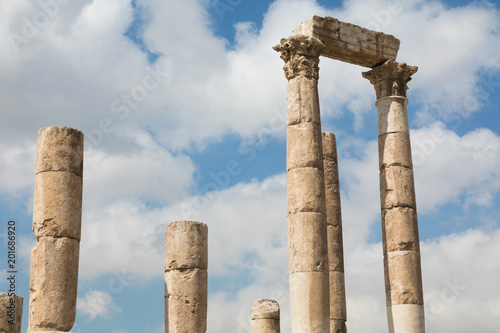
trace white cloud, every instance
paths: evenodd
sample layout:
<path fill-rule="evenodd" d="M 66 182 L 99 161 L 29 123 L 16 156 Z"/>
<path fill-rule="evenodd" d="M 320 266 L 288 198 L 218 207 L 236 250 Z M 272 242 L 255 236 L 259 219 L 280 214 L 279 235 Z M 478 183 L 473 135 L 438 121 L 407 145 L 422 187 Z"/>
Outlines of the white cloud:
<path fill-rule="evenodd" d="M 92 320 L 99 316 L 107 317 L 114 313 L 121 312 L 121 308 L 115 304 L 113 299 L 109 293 L 96 290 L 89 290 L 82 298 L 78 298 L 77 303 L 77 309 L 79 313 L 83 313 L 87 316 L 89 320 Z"/>

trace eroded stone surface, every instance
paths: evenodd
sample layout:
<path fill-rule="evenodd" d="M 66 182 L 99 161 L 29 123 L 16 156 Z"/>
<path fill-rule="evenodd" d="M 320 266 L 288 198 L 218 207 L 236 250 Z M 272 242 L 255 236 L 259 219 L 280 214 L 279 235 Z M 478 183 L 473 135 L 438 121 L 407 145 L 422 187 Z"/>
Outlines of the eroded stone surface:
<path fill-rule="evenodd" d="M 393 36 L 363 28 L 352 24 L 343 22 L 331 17 L 325 17 L 313 16 L 294 29 L 294 34 L 313 37 L 322 42 L 324 46 L 321 50 L 321 55 L 326 57 L 366 67 L 372 68 L 383 63 L 389 59 L 395 60 L 399 49 L 400 41 Z"/>
<path fill-rule="evenodd" d="M 394 132 L 392 133 L 388 133 L 380 136 L 378 141 L 379 147 L 379 166 L 380 170 L 388 168 L 390 166 L 397 165 L 406 167 L 412 169 L 412 162 L 410 138 L 408 132 Z"/>
<path fill-rule="evenodd" d="M 346 321 L 347 317 L 346 308 L 345 283 L 344 276 L 344 272 L 331 271 L 329 272 L 330 288 L 330 319 L 341 319 Z"/>
<path fill-rule="evenodd" d="M 342 319 L 331 319 L 330 322 L 330 333 L 347 333 L 347 329 L 345 321 Z"/>
<path fill-rule="evenodd" d="M 206 332 L 207 304 L 207 270 L 203 269 L 193 268 L 194 269 L 170 270 L 165 272 L 166 324 L 166 333 L 202 333 Z"/>
<path fill-rule="evenodd" d="M 328 272 L 328 246 L 325 233 L 327 227 L 324 214 L 316 213 L 297 213 L 288 216 L 289 261 L 289 269 L 290 273 L 297 272 L 304 272 L 313 271 Z"/>
<path fill-rule="evenodd" d="M 280 320 L 280 310 L 278 302 L 274 300 L 265 299 L 261 299 L 254 302 L 251 312 L 251 319 L 267 319 Z"/>
<path fill-rule="evenodd" d="M 44 236 L 53 237 L 68 237 L 80 240 L 81 232 L 82 182 L 82 177 L 70 172 L 44 172 L 36 175 L 35 182 L 34 207 L 33 212 L 33 231 L 37 239 Z"/>
<path fill-rule="evenodd" d="M 329 270 L 331 271 L 344 272 L 343 246 L 342 228 L 337 226 L 327 225 L 328 250 Z"/>
<path fill-rule="evenodd" d="M 207 269 L 208 263 L 208 227 L 203 223 L 191 221 L 177 221 L 169 224 L 166 231 L 165 258 L 165 270 L 192 268 L 200 268 Z"/>
<path fill-rule="evenodd" d="M 324 172 L 325 188 L 326 212 L 327 221 L 328 225 L 342 226 L 341 211 L 341 205 L 339 185 L 338 162 L 337 158 L 336 141 L 334 133 L 322 133 L 322 143 Z"/>
<path fill-rule="evenodd" d="M 64 238 L 41 237 L 31 253 L 30 284 L 29 329 L 33 331 L 45 331 L 49 330 L 60 331 L 70 331 L 75 321 L 79 255 L 79 243 L 76 239 Z"/>
<path fill-rule="evenodd" d="M 19 295 L 11 294 L 2 292 L 0 295 L 0 333 L 20 333 L 21 329 L 23 304 L 23 297 Z"/>
<path fill-rule="evenodd" d="M 387 60 L 387 61 L 367 72 L 362 73 L 363 77 L 369 80 L 374 85 L 376 92 L 377 100 L 381 99 L 385 97 L 394 96 L 406 97 L 406 91 L 408 90 L 407 83 L 411 80 L 411 76 L 417 72 L 418 67 L 414 66 L 409 66 L 405 63 L 400 63 L 393 60 Z"/>
<path fill-rule="evenodd" d="M 388 133 L 403 132 L 409 133 L 409 129 L 407 111 L 406 107 L 408 103 L 407 99 L 403 97 L 387 97 L 376 102 L 378 109 L 378 136 L 380 137 L 383 135 Z"/>
<path fill-rule="evenodd" d="M 383 247 L 384 253 L 395 251 L 412 251 L 419 252 L 419 241 L 417 217 L 416 211 L 414 209 L 406 207 L 397 207 L 389 210 L 383 210 L 382 215 L 382 219 L 384 222 L 382 226 L 383 238 Z"/>
<path fill-rule="evenodd" d="M 388 293 L 387 306 L 403 304 L 416 304 L 423 305 L 422 279 L 421 274 L 420 253 L 412 251 L 395 251 L 393 252 L 388 252 L 384 257 L 386 293 Z"/>
<path fill-rule="evenodd" d="M 288 214 L 292 214 L 300 212 L 316 212 L 325 214 L 326 207 L 324 193 L 324 187 L 323 170 L 316 168 L 298 168 L 287 171 L 287 200 Z"/>
<path fill-rule="evenodd" d="M 321 132 L 321 126 L 316 123 L 306 122 L 288 126 L 287 135 L 287 169 L 289 170 L 302 167 L 315 167 L 323 170 L 322 160 L 317 157 L 322 153 Z"/>
<path fill-rule="evenodd" d="M 380 176 L 380 181 L 381 203 L 382 209 L 391 209 L 395 207 L 408 207 L 416 209 L 415 194 L 413 172 L 412 170 L 405 167 L 397 166 L 392 166 L 381 171 Z"/>
<path fill-rule="evenodd" d="M 62 127 L 54 126 L 40 129 L 38 135 L 36 165 L 36 173 L 51 171 L 65 171 L 72 172 L 78 175 L 82 176 L 83 172 L 83 150 L 84 138 L 83 133 L 75 129 L 68 127 Z"/>
<path fill-rule="evenodd" d="M 312 122 L 320 125 L 319 99 L 317 89 L 317 80 L 305 77 L 298 77 L 288 82 L 287 97 L 287 125 L 291 125 L 308 122 Z"/>

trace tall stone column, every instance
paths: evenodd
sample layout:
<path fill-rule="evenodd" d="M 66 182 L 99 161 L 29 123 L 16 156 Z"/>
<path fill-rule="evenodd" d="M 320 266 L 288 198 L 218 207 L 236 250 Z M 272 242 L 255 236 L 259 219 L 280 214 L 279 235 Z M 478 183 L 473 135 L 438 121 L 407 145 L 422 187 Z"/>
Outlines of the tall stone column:
<path fill-rule="evenodd" d="M 6 293 L 0 293 L 0 332 L 5 333 L 21 333 L 22 314 L 23 306 L 23 297 L 19 295 Z"/>
<path fill-rule="evenodd" d="M 38 137 L 33 217 L 33 229 L 37 242 L 31 253 L 29 315 L 29 323 L 28 332 L 54 331 L 69 332 L 74 324 L 76 312 L 79 254 L 79 246 L 81 231 L 83 152 L 84 137 L 81 131 L 67 127 L 46 127 L 39 131 Z"/>
<path fill-rule="evenodd" d="M 346 306 L 344 270 L 343 239 L 341 209 L 337 152 L 335 134 L 327 132 L 322 134 L 322 142 L 325 180 L 326 214 L 327 227 L 330 291 L 330 333 L 347 333 L 346 324 L 347 319 Z"/>
<path fill-rule="evenodd" d="M 326 214 L 320 115 L 318 93 L 319 54 L 323 44 L 317 39 L 304 36 L 292 36 L 274 47 L 276 51 L 281 52 L 281 58 L 285 61 L 284 72 L 288 80 L 287 101 L 287 193 L 290 295 L 292 328 L 292 333 L 329 333 L 329 286 Z"/>
<path fill-rule="evenodd" d="M 208 255 L 208 226 L 200 222 L 184 221 L 179 221 L 168 224 L 166 231 L 165 260 L 165 333 L 206 333 L 207 321 L 207 277 Z"/>
<path fill-rule="evenodd" d="M 252 308 L 251 313 L 251 333 L 280 333 L 280 311 L 278 302 L 273 300 L 261 299 L 255 302 Z"/>
<path fill-rule="evenodd" d="M 384 261 L 386 294 L 389 332 L 400 333 L 425 333 L 421 264 L 414 183 L 407 109 L 408 101 L 406 97 L 407 82 L 411 80 L 411 75 L 417 72 L 417 67 L 389 60 L 383 64 L 363 74 L 375 87 L 377 97 L 378 119 L 379 159 Z"/>

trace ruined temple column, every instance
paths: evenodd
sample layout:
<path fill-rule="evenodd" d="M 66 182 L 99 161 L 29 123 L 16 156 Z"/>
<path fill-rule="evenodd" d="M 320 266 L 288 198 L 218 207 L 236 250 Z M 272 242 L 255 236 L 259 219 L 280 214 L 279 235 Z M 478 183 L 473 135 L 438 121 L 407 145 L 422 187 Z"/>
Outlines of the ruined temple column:
<path fill-rule="evenodd" d="M 252 308 L 251 313 L 251 333 L 280 333 L 280 311 L 278 302 L 273 300 L 261 299 L 255 302 Z"/>
<path fill-rule="evenodd" d="M 330 286 L 330 333 L 347 333 L 346 324 L 347 319 L 344 274 L 344 267 L 343 244 L 341 206 L 339 184 L 338 163 L 335 134 L 327 132 L 322 134 L 323 161 L 324 165 L 326 208 L 326 214 L 328 241 L 329 274 Z"/>
<path fill-rule="evenodd" d="M 383 64 L 363 74 L 375 87 L 377 96 L 379 155 L 381 202 L 386 296 L 389 329 L 390 333 L 425 333 L 421 265 L 413 172 L 407 110 L 406 85 L 418 68 L 390 60 Z"/>
<path fill-rule="evenodd" d="M 325 203 L 321 130 L 318 91 L 319 56 L 322 44 L 318 39 L 302 36 L 292 36 L 274 47 L 276 51 L 281 52 L 281 57 L 286 63 L 284 67 L 285 75 L 288 80 L 287 99 L 287 195 L 290 297 L 292 328 L 292 333 L 329 333 L 329 289 L 327 232 L 325 212 L 326 208 Z"/>
<path fill-rule="evenodd" d="M 33 219 L 33 229 L 37 242 L 31 253 L 29 315 L 29 323 L 28 332 L 39 332 L 43 331 L 60 332 L 69 332 L 74 324 L 76 312 L 79 254 L 79 246 L 81 231 L 82 191 L 83 159 L 83 146 L 84 140 L 82 132 L 68 127 L 47 127 L 41 129 L 38 134 Z"/>
<path fill-rule="evenodd" d="M 8 293 L 0 293 L 0 332 L 5 333 L 20 333 L 21 329 L 23 301 L 23 297 L 19 295 Z"/>
<path fill-rule="evenodd" d="M 208 255 L 208 226 L 200 222 L 184 221 L 179 221 L 168 224 L 166 231 L 165 260 L 165 333 L 206 333 L 207 313 L 207 277 Z"/>

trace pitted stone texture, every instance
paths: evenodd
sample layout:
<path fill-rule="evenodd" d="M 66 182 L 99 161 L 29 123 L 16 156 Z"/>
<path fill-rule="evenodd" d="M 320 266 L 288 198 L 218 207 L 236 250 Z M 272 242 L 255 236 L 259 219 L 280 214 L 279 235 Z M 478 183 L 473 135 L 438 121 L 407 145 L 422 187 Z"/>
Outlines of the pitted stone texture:
<path fill-rule="evenodd" d="M 265 299 L 261 299 L 254 302 L 251 312 L 251 319 L 269 319 L 280 320 L 280 310 L 278 302 L 274 300 Z"/>
<path fill-rule="evenodd" d="M 389 333 L 398 333 L 402 332 L 415 333 L 425 333 L 425 322 L 424 309 L 423 305 L 405 304 L 400 305 L 396 305 L 388 307 L 387 309 L 389 328 Z"/>
<path fill-rule="evenodd" d="M 328 225 L 327 228 L 328 246 L 328 250 L 329 270 L 331 271 L 344 272 L 343 247 L 342 227 Z"/>
<path fill-rule="evenodd" d="M 283 68 L 286 78 L 290 80 L 296 77 L 305 77 L 317 79 L 319 78 L 319 55 L 323 44 L 315 38 L 304 36 L 292 36 L 290 37 L 281 39 L 280 43 L 273 47 L 274 50 L 281 53 L 281 57 L 285 64 Z"/>
<path fill-rule="evenodd" d="M 252 319 L 251 324 L 251 333 L 280 333 L 280 322 L 279 320 L 269 319 Z"/>
<path fill-rule="evenodd" d="M 408 90 L 407 83 L 411 80 L 411 76 L 417 72 L 418 67 L 414 66 L 409 66 L 405 63 L 400 63 L 393 60 L 387 60 L 386 62 L 374 68 L 370 71 L 362 73 L 363 77 L 369 80 L 375 87 L 377 99 L 381 99 L 385 97 L 394 96 L 406 97 L 406 91 Z"/>
<path fill-rule="evenodd" d="M 384 257 L 385 279 L 387 298 L 387 306 L 403 304 L 416 304 L 423 305 L 422 277 L 421 272 L 420 254 L 412 251 L 396 251 L 388 252 Z"/>
<path fill-rule="evenodd" d="M 42 237 L 33 249 L 31 253 L 30 285 L 29 326 L 29 331 L 45 331 L 49 330 L 69 332 L 74 323 L 76 311 L 77 285 L 78 277 L 79 249 L 79 243 L 76 239 L 62 238 Z"/>
<path fill-rule="evenodd" d="M 0 333 L 20 333 L 21 329 L 23 304 L 23 297 L 19 295 L 11 294 L 2 292 L 0 295 Z M 13 324 L 9 323 L 12 322 Z"/>
<path fill-rule="evenodd" d="M 290 292 L 291 316 L 293 331 L 295 333 L 329 333 L 329 297 L 324 297 L 324 295 L 329 295 L 329 282 L 328 273 L 318 272 L 298 272 L 290 275 Z"/>
<path fill-rule="evenodd" d="M 330 322 L 330 333 L 347 333 L 347 330 L 345 321 L 342 319 L 331 319 Z"/>
<path fill-rule="evenodd" d="M 330 319 L 341 319 L 347 321 L 346 304 L 344 272 L 329 271 L 330 289 Z"/>
<path fill-rule="evenodd" d="M 287 200 L 288 214 L 293 214 L 301 212 L 315 212 L 325 214 L 326 206 L 325 201 L 323 171 L 317 168 L 298 168 L 287 171 Z"/>
<path fill-rule="evenodd" d="M 287 170 L 304 167 L 315 167 L 323 170 L 323 164 L 320 157 L 322 153 L 321 127 L 319 124 L 306 122 L 288 126 L 287 135 Z"/>
<path fill-rule="evenodd" d="M 382 211 L 382 219 L 383 247 L 384 253 L 396 251 L 413 251 L 418 252 L 420 251 L 418 230 L 417 215 L 415 209 L 404 207 L 396 207 L 392 209 Z"/>
<path fill-rule="evenodd" d="M 412 169 L 412 161 L 410 139 L 408 132 L 395 132 L 393 133 L 388 133 L 380 136 L 378 141 L 379 149 L 379 168 L 382 170 L 395 165 L 403 166 Z"/>
<path fill-rule="evenodd" d="M 36 165 L 36 173 L 51 171 L 67 171 L 82 176 L 83 172 L 83 151 L 84 137 L 83 133 L 75 129 L 67 127 L 47 127 L 40 129 L 38 135 Z"/>
<path fill-rule="evenodd" d="M 341 216 L 341 205 L 339 185 L 338 165 L 335 135 L 332 133 L 322 133 L 322 139 L 323 159 L 324 169 L 325 191 L 326 209 L 327 225 L 340 226 L 342 225 Z"/>
<path fill-rule="evenodd" d="M 311 213 L 299 213 L 288 215 L 289 271 L 290 273 L 316 271 L 328 273 L 328 246 L 326 236 L 326 231 L 327 227 L 324 214 L 309 212 Z"/>
<path fill-rule="evenodd" d="M 339 21 L 331 17 L 325 17 L 313 16 L 293 30 L 296 35 L 303 35 L 316 38 L 321 41 L 324 45 L 321 51 L 321 55 L 330 58 L 366 67 L 373 67 L 385 62 L 387 59 L 396 59 L 397 54 L 399 49 L 400 41 L 393 36 L 363 28 L 352 24 Z"/>
<path fill-rule="evenodd" d="M 403 132 L 409 133 L 409 127 L 406 107 L 409 101 L 404 97 L 388 97 L 377 101 L 376 105 L 378 109 L 378 137 L 388 133 Z"/>
<path fill-rule="evenodd" d="M 408 207 L 416 209 L 415 194 L 413 172 L 411 169 L 399 166 L 392 166 L 381 171 L 380 175 L 381 209 L 391 209 L 395 207 Z"/>
<path fill-rule="evenodd" d="M 320 111 L 318 93 L 318 80 L 304 77 L 297 77 L 289 81 L 288 80 L 287 97 L 287 125 L 293 125 L 308 122 L 312 122 L 320 125 Z"/>
<path fill-rule="evenodd" d="M 82 177 L 70 172 L 44 172 L 36 175 L 35 180 L 35 187 L 33 217 L 33 231 L 37 239 L 41 237 L 67 237 L 80 240 L 81 232 L 82 185 Z"/>
<path fill-rule="evenodd" d="M 167 226 L 166 233 L 165 258 L 165 270 L 192 268 L 198 268 L 207 269 L 208 263 L 208 229 L 207 225 L 199 222 L 189 221 L 177 221 L 171 223 Z"/>
<path fill-rule="evenodd" d="M 172 270 L 165 272 L 166 333 L 202 333 L 206 332 L 207 308 L 207 271 L 204 269 L 192 268 L 194 269 Z"/>
<path fill-rule="evenodd" d="M 251 312 L 251 333 L 280 333 L 280 311 L 278 302 L 271 300 L 265 299 L 261 299 L 256 301 L 253 305 Z"/>

